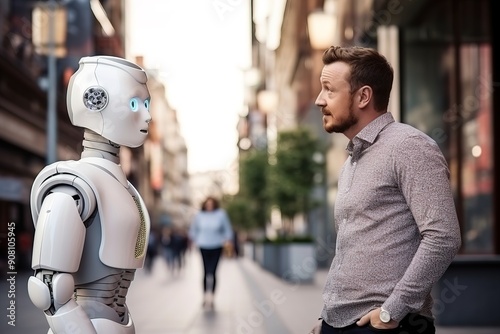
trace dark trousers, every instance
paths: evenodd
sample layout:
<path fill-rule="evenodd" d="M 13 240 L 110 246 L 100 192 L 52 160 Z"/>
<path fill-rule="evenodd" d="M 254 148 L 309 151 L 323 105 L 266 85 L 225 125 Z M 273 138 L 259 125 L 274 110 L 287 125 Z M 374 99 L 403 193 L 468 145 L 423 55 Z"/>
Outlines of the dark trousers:
<path fill-rule="evenodd" d="M 332 327 L 323 320 L 322 325 L 321 334 L 338 334 L 342 333 L 349 334 L 370 334 L 377 333 L 384 334 L 382 333 L 395 334 L 435 334 L 435 328 L 432 320 L 417 314 L 408 314 L 400 323 L 399 328 L 385 330 L 373 328 L 369 325 L 360 327 L 355 324 L 342 328 L 336 328 Z"/>
<path fill-rule="evenodd" d="M 222 251 L 222 247 L 218 248 L 212 249 L 206 249 L 200 248 L 201 253 L 203 261 L 204 269 L 203 287 L 205 292 L 209 291 L 214 292 L 216 285 L 216 275 L 215 275 L 217 267 Z M 208 289 L 207 281 L 209 277 L 212 279 L 212 284 L 211 289 Z"/>

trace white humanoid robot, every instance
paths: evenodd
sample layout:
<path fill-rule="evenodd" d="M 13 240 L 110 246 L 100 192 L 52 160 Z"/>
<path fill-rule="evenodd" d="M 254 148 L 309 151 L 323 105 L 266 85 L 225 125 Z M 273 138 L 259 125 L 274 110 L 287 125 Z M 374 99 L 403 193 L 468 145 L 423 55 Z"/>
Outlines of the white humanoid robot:
<path fill-rule="evenodd" d="M 128 289 L 134 277 L 135 270 L 143 266 L 150 227 L 149 217 L 145 205 L 136 189 L 129 183 L 119 164 L 119 146 L 137 147 L 143 144 L 147 136 L 149 123 L 151 119 L 149 111 L 150 95 L 146 85 L 147 76 L 144 70 L 135 64 L 121 58 L 105 56 L 94 56 L 81 58 L 79 70 L 70 79 L 67 96 L 68 113 L 73 125 L 85 128 L 81 160 L 75 161 L 61 161 L 47 166 L 39 174 L 33 184 L 31 194 L 31 207 L 35 230 L 33 247 L 32 268 L 36 271 L 28 282 L 28 292 L 33 304 L 44 312 L 50 328 L 48 333 L 91 333 L 122 334 L 136 333 L 125 302 Z"/>

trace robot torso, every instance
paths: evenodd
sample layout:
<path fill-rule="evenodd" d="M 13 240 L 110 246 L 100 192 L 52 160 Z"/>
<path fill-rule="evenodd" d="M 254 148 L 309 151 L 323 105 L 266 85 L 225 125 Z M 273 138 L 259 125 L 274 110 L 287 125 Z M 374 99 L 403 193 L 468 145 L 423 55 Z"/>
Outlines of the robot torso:
<path fill-rule="evenodd" d="M 137 191 L 126 179 L 120 166 L 107 160 L 99 158 L 84 158 L 78 161 L 71 161 L 59 162 L 46 167 L 35 180 L 32 191 L 32 202 L 33 221 L 36 222 L 38 211 L 35 206 L 39 203 L 41 194 L 38 190 L 46 188 L 43 184 L 51 181 L 52 177 L 61 174 L 74 178 L 82 179 L 92 190 L 96 203 L 96 210 L 85 223 L 88 232 L 84 253 L 88 253 L 88 239 L 92 234 L 91 230 L 96 230 L 100 235 L 98 243 L 98 258 L 105 266 L 122 269 L 137 269 L 143 266 L 150 227 L 149 216 L 145 204 Z M 83 258 L 82 265 L 88 263 L 90 259 Z"/>

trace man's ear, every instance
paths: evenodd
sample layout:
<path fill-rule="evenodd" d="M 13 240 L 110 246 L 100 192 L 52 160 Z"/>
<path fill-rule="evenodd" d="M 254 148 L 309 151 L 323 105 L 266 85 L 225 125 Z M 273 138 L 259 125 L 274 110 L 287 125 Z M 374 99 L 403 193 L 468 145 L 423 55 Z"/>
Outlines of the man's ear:
<path fill-rule="evenodd" d="M 358 91 L 358 106 L 361 110 L 362 109 L 368 106 L 372 100 L 373 95 L 373 91 L 371 87 L 366 85 L 361 87 Z"/>

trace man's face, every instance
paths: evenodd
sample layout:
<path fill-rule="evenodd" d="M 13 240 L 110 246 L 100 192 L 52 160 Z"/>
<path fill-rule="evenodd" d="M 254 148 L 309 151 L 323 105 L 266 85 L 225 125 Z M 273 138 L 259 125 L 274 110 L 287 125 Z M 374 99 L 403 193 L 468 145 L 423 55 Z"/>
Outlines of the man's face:
<path fill-rule="evenodd" d="M 323 126 L 326 131 L 330 133 L 334 132 L 346 134 L 346 132 L 358 123 L 358 118 L 355 114 L 353 108 L 353 94 L 350 93 L 350 85 L 347 79 L 350 72 L 350 67 L 346 63 L 340 62 L 336 62 L 324 66 L 320 79 L 322 89 L 317 98 L 315 104 L 320 107 L 323 114 Z"/>

